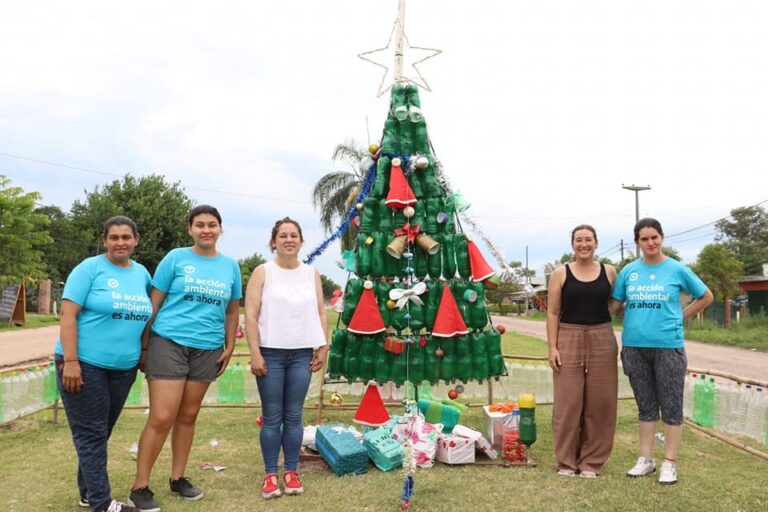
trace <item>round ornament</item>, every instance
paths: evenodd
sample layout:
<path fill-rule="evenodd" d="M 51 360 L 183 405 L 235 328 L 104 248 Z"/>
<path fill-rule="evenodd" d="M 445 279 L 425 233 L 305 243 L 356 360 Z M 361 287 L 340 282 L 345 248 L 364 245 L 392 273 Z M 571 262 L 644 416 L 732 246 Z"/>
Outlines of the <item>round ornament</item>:
<path fill-rule="evenodd" d="M 386 307 L 388 310 L 392 310 L 395 309 L 396 305 L 396 303 L 394 300 L 390 299 L 389 298 L 386 302 Z"/>
<path fill-rule="evenodd" d="M 436 215 L 436 219 L 439 224 L 443 224 L 447 222 L 449 217 L 447 213 L 445 212 L 440 212 Z"/>
<path fill-rule="evenodd" d="M 504 324 L 498 324 L 497 326 L 496 324 L 496 329 L 500 334 L 504 334 L 506 330 L 506 328 Z"/>
<path fill-rule="evenodd" d="M 452 389 L 448 391 L 448 395 L 449 399 L 454 400 L 457 398 L 458 398 L 459 393 L 454 389 Z"/>
<path fill-rule="evenodd" d="M 351 223 L 356 227 L 359 227 L 360 221 L 360 217 L 358 214 L 351 219 Z"/>
<path fill-rule="evenodd" d="M 427 343 L 427 341 L 425 337 L 420 335 L 419 342 L 420 347 L 425 347 Z"/>
<path fill-rule="evenodd" d="M 342 395 L 338 392 L 333 392 L 330 397 L 329 401 L 332 406 L 337 407 L 342 405 L 343 401 Z"/>
<path fill-rule="evenodd" d="M 391 163 L 392 167 L 400 167 L 402 162 L 400 158 L 398 157 L 394 157 L 396 158 L 392 158 Z"/>
<path fill-rule="evenodd" d="M 429 165 L 429 160 L 426 156 L 421 156 L 416 159 L 416 161 L 415 165 L 417 169 L 422 170 L 426 169 Z"/>
<path fill-rule="evenodd" d="M 410 218 L 414 216 L 415 215 L 415 211 L 413 207 L 409 206 L 408 206 L 403 209 L 403 214 L 406 218 Z"/>
<path fill-rule="evenodd" d="M 374 154 L 378 152 L 379 148 L 378 144 L 374 143 L 371 143 L 368 148 L 369 152 L 372 154 Z"/>
<path fill-rule="evenodd" d="M 359 211 L 363 210 L 364 206 L 365 205 L 361 202 L 358 203 L 357 202 L 355 206 L 358 211 Z"/>
<path fill-rule="evenodd" d="M 440 347 L 438 347 L 435 351 L 435 353 L 436 357 L 441 358 L 443 357 L 445 353 L 443 349 Z"/>
<path fill-rule="evenodd" d="M 460 394 L 464 392 L 464 386 L 460 384 L 459 384 L 455 386 L 455 390 Z"/>

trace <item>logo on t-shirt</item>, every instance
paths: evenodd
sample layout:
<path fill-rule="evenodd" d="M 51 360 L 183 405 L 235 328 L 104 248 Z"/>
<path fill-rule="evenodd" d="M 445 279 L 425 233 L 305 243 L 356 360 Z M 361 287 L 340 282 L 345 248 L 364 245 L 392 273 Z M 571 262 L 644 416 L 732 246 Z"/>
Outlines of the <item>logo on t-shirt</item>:
<path fill-rule="evenodd" d="M 186 274 L 191 274 L 195 272 L 196 270 L 197 269 L 193 266 L 195 265 L 185 265 L 183 269 Z"/>
<path fill-rule="evenodd" d="M 107 280 L 107 283 L 108 287 L 113 289 L 119 287 L 119 282 L 117 279 L 111 278 Z"/>
<path fill-rule="evenodd" d="M 629 276 L 629 281 L 632 282 L 636 281 L 637 280 L 639 276 L 637 272 L 632 272 Z"/>
<path fill-rule="evenodd" d="M 649 277 L 649 279 L 653 281 L 656 280 L 656 275 L 654 274 L 650 274 Z"/>

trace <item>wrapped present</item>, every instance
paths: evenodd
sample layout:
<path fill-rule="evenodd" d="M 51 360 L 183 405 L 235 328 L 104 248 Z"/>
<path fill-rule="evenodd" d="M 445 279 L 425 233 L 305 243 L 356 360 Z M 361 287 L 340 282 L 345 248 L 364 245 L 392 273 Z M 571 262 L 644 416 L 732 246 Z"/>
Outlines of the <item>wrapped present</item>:
<path fill-rule="evenodd" d="M 388 471 L 402 466 L 403 462 L 403 449 L 401 445 L 391 437 L 390 432 L 385 428 L 378 428 L 364 433 L 363 447 L 364 445 L 369 457 L 376 467 L 383 471 Z"/>
<path fill-rule="evenodd" d="M 435 424 L 439 423 L 443 425 L 443 431 L 450 433 L 456 424 L 459 422 L 461 415 L 465 408 L 462 404 L 448 400 L 436 401 L 438 400 L 418 399 L 418 407 L 424 416 L 427 422 Z"/>
<path fill-rule="evenodd" d="M 339 476 L 366 473 L 368 465 L 368 453 L 352 432 L 342 425 L 324 425 L 317 428 L 315 443 L 317 449 L 335 473 Z"/>
<path fill-rule="evenodd" d="M 405 344 L 403 340 L 399 339 L 394 336 L 387 336 L 384 340 L 384 350 L 392 353 L 398 355 L 402 353 L 405 349 Z"/>
<path fill-rule="evenodd" d="M 318 427 L 313 425 L 309 425 L 304 427 L 303 432 L 302 446 L 308 447 L 313 450 L 316 450 L 315 443 L 317 428 Z"/>
<path fill-rule="evenodd" d="M 471 439 L 457 435 L 451 434 L 441 434 L 438 440 L 436 459 L 441 462 L 448 464 L 466 464 L 475 462 L 475 442 Z"/>
<path fill-rule="evenodd" d="M 462 425 L 456 425 L 453 430 L 452 434 L 467 438 L 472 440 L 476 449 L 492 459 L 495 459 L 499 456 L 497 452 L 483 435 L 476 429 Z"/>
<path fill-rule="evenodd" d="M 404 416 L 398 418 L 392 427 L 392 438 L 396 440 L 403 447 L 409 438 L 413 443 L 413 454 L 417 467 L 428 468 L 433 465 L 437 449 L 438 437 L 442 430 L 442 424 L 435 425 L 428 423 L 420 416 Z"/>
<path fill-rule="evenodd" d="M 520 420 L 519 409 L 512 404 L 495 404 L 483 406 L 486 422 L 486 437 L 492 446 L 497 450 L 501 449 L 502 439 L 506 431 L 519 429 Z"/>

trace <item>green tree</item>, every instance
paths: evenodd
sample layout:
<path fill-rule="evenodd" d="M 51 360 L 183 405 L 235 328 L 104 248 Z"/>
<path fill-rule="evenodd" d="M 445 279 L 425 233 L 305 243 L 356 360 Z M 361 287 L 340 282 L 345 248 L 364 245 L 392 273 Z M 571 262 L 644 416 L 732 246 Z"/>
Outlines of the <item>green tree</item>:
<path fill-rule="evenodd" d="M 256 252 L 250 257 L 237 260 L 241 271 L 243 288 L 243 292 L 245 292 L 248 282 L 253 271 L 256 267 L 266 262 L 265 258 L 260 253 Z"/>
<path fill-rule="evenodd" d="M 768 212 L 760 206 L 739 207 L 731 210 L 729 218 L 719 220 L 715 226 L 719 233 L 716 237 L 717 241 L 723 242 L 737 257 L 744 265 L 744 271 L 746 275 L 762 275 L 762 265 L 768 262 Z"/>
<path fill-rule="evenodd" d="M 49 219 L 48 232 L 54 243 L 43 248 L 43 252 L 48 274 L 54 283 L 54 287 L 57 287 L 59 282 L 64 281 L 74 267 L 83 259 L 88 256 L 88 241 L 74 224 L 70 216 L 57 206 L 44 206 L 36 209 L 36 213 L 43 215 Z"/>
<path fill-rule="evenodd" d="M 322 283 L 323 295 L 326 300 L 330 299 L 334 291 L 341 288 L 341 286 L 331 279 L 323 274 L 320 274 L 321 282 Z"/>
<path fill-rule="evenodd" d="M 0 175 L 0 287 L 25 282 L 33 282 L 45 277 L 45 266 L 43 249 L 52 242 L 47 232 L 48 218 L 35 212 L 35 203 L 41 196 L 36 192 L 25 193 L 22 188 L 11 186 L 11 180 L 4 175 Z"/>
<path fill-rule="evenodd" d="M 186 195 L 178 182 L 169 185 L 161 175 L 150 175 L 137 178 L 126 174 L 122 180 L 117 180 L 87 193 L 84 201 L 75 201 L 71 211 L 73 224 L 81 231 L 86 242 L 88 254 L 97 254 L 101 252 L 100 233 L 102 222 L 115 215 L 125 215 L 136 221 L 141 237 L 141 241 L 134 254 L 134 258 L 141 262 L 152 274 L 161 259 L 170 249 L 191 244 L 187 229 L 186 216 L 195 203 Z"/>
<path fill-rule="evenodd" d="M 345 216 L 350 207 L 355 206 L 353 203 L 363 181 L 365 172 L 361 168 L 361 164 L 368 154 L 367 150 L 359 146 L 353 140 L 337 145 L 332 155 L 333 162 L 344 161 L 350 169 L 333 171 L 322 176 L 315 185 L 312 194 L 313 206 L 320 210 L 320 224 L 327 233 L 332 232 Z M 359 229 L 352 224 L 341 238 L 341 250 L 352 249 Z"/>
<path fill-rule="evenodd" d="M 743 275 L 743 264 L 725 244 L 708 244 L 701 251 L 696 262 L 692 267 L 702 280 L 709 286 L 717 300 L 726 300 L 739 293 L 738 281 Z"/>

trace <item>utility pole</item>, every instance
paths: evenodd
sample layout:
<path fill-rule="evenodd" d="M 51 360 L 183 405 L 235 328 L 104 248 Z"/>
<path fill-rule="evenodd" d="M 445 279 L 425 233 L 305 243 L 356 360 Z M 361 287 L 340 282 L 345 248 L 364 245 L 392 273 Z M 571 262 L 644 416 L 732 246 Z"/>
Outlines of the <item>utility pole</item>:
<path fill-rule="evenodd" d="M 639 222 L 639 192 L 651 189 L 650 185 L 646 186 L 628 185 L 622 184 L 622 188 L 627 190 L 634 191 L 635 195 L 635 223 Z M 640 250 L 638 245 L 636 243 L 636 257 L 639 258 L 640 256 Z"/>
<path fill-rule="evenodd" d="M 619 261 L 623 261 L 624 259 L 624 242 L 622 238 L 620 241 L 621 260 Z"/>

